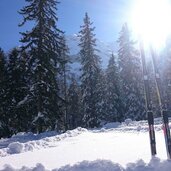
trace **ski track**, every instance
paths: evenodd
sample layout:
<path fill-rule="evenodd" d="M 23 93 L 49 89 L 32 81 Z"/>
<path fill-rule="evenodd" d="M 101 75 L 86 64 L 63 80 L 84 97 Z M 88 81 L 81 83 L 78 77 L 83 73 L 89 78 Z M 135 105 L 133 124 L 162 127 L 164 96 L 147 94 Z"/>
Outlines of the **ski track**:
<path fill-rule="evenodd" d="M 62 134 L 57 134 L 56 132 L 52 132 L 35 135 L 31 133 L 21 133 L 16 135 L 9 139 L 4 139 L 0 140 L 0 169 L 4 171 L 23 170 L 27 171 L 28 170 L 41 171 L 54 169 L 57 171 L 82 171 L 80 170 L 89 171 L 100 171 L 104 170 L 113 171 L 142 171 L 151 170 L 158 171 L 159 167 L 163 171 L 168 171 L 167 168 L 171 167 L 171 162 L 166 160 L 166 153 L 161 123 L 161 119 L 155 121 L 157 153 L 157 158 L 151 160 L 150 148 L 148 130 L 148 126 L 146 121 L 123 123 L 122 124 L 114 123 L 106 124 L 102 129 L 93 129 L 89 130 L 82 128 L 75 129 Z"/>

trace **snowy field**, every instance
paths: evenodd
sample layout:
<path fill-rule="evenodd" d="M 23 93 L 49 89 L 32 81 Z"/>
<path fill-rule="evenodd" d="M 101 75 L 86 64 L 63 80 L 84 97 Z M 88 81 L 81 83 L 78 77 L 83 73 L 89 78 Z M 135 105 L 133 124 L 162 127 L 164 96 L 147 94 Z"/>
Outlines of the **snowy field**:
<path fill-rule="evenodd" d="M 88 130 L 83 128 L 79 128 L 72 130 L 60 135 L 54 132 L 50 132 L 37 135 L 30 133 L 21 133 L 16 135 L 9 139 L 0 139 L 0 170 L 7 171 L 43 171 L 47 170 L 60 171 L 171 171 L 171 162 L 167 159 L 162 128 L 160 119 L 156 119 L 155 123 L 157 150 L 157 154 L 156 158 L 151 159 L 148 130 L 148 124 L 144 121 L 138 122 L 116 123 L 106 124 L 103 128 L 99 129 Z"/>

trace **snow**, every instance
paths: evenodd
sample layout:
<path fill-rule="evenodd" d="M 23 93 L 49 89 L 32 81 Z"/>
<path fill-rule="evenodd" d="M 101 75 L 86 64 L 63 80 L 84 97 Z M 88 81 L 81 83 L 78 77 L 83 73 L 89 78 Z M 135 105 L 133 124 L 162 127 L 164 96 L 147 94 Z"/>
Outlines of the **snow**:
<path fill-rule="evenodd" d="M 3 149 L 0 149 L 0 156 L 3 157 L 4 157 L 10 154 L 22 153 L 23 152 L 32 151 L 36 149 L 40 149 L 54 147 L 58 141 L 61 141 L 68 137 L 72 137 L 76 136 L 81 133 L 87 131 L 86 129 L 78 127 L 78 128 L 71 131 L 67 131 L 67 132 L 60 135 L 54 132 L 46 132 L 42 134 L 38 134 L 38 135 L 30 133 L 18 133 L 17 135 L 13 135 L 12 138 L 8 139 L 1 140 L 0 143 L 0 147 Z"/>
<path fill-rule="evenodd" d="M 129 118 L 125 120 L 126 125 L 130 125 L 132 122 L 133 121 Z"/>
<path fill-rule="evenodd" d="M 41 134 L 25 133 L 20 133 L 8 139 L 0 139 L 0 170 L 7 171 L 43 171 L 47 170 L 60 171 L 129 171 L 170 171 L 171 165 L 171 161 L 167 159 L 161 122 L 161 118 L 155 120 L 155 124 L 157 148 L 157 156 L 151 159 L 148 130 L 148 126 L 146 121 L 142 121 L 138 122 L 132 121 L 121 123 L 109 123 L 105 125 L 100 129 L 96 129 L 88 130 L 83 128 L 79 128 L 72 130 L 70 130 L 65 133 L 60 134 L 55 132 L 46 132 Z"/>
<path fill-rule="evenodd" d="M 171 167 L 171 162 L 169 161 L 162 161 L 156 157 L 149 162 L 149 164 L 144 163 L 144 161 L 140 160 L 134 163 L 130 163 L 124 168 L 120 165 L 118 163 L 114 163 L 108 160 L 102 160 L 88 161 L 84 161 L 76 164 L 72 166 L 68 165 L 60 168 L 53 169 L 52 171 L 168 171 Z M 26 167 L 23 167 L 19 169 L 15 169 L 15 168 L 9 165 L 5 165 L 3 169 L 0 171 L 47 171 L 47 170 L 44 165 L 43 165 L 39 163 L 34 167 L 30 168 Z"/>
<path fill-rule="evenodd" d="M 34 118 L 33 123 L 34 123 L 41 118 L 45 117 L 44 116 L 41 112 L 38 112 L 37 116 Z"/>
<path fill-rule="evenodd" d="M 120 126 L 121 124 L 118 122 L 114 122 L 112 123 L 108 123 L 103 126 L 103 128 L 109 129 L 112 128 L 116 128 Z"/>
<path fill-rule="evenodd" d="M 24 148 L 23 144 L 22 144 L 18 142 L 12 142 L 14 143 L 10 143 L 8 146 L 8 153 L 10 154 L 14 154 L 21 153 L 23 150 L 23 146 Z"/>
<path fill-rule="evenodd" d="M 22 106 L 20 105 L 26 104 L 24 103 L 28 100 L 28 96 L 25 96 L 27 97 L 23 97 L 25 98 L 19 102 L 18 102 L 17 106 Z"/>
<path fill-rule="evenodd" d="M 150 161 L 150 163 L 149 164 L 145 164 L 142 160 L 138 161 L 135 163 L 131 163 L 125 168 L 124 168 L 120 165 L 107 160 L 86 161 L 84 161 L 73 166 L 68 165 L 59 169 L 53 169 L 52 171 L 92 171 L 132 171 L 166 171 L 170 169 L 171 165 L 171 163 L 168 161 L 161 161 L 158 159 L 157 159 Z M 47 170 L 42 164 L 38 163 L 35 167 L 31 168 L 23 167 L 20 169 L 14 169 L 12 166 L 8 165 L 4 166 L 4 167 L 3 171 L 43 171 Z"/>

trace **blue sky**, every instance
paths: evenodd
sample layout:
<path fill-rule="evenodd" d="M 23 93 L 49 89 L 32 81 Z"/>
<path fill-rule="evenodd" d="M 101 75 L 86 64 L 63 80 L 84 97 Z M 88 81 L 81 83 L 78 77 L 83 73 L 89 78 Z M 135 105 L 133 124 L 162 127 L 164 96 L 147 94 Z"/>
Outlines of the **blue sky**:
<path fill-rule="evenodd" d="M 60 0 L 61 3 L 58 5 L 58 9 L 57 13 L 59 20 L 57 24 L 60 29 L 66 32 L 66 35 L 71 35 L 78 32 L 80 29 L 80 27 L 83 23 L 83 17 L 87 11 L 89 15 L 96 28 L 95 33 L 97 38 L 103 41 L 109 42 L 112 41 L 116 41 L 118 37 L 118 34 L 121 28 L 123 23 L 128 21 L 128 13 L 130 9 L 133 0 Z M 0 20 L 1 24 L 0 31 L 0 45 L 4 50 L 8 50 L 13 47 L 19 45 L 19 40 L 21 37 L 19 32 L 31 29 L 29 24 L 19 29 L 18 24 L 22 21 L 22 17 L 17 13 L 25 4 L 25 0 L 0 0 Z"/>

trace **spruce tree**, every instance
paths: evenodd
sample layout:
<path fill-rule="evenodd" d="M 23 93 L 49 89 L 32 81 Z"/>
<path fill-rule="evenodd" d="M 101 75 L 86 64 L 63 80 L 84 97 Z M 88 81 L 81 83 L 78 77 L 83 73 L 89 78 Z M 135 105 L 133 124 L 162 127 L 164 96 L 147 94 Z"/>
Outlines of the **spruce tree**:
<path fill-rule="evenodd" d="M 127 26 L 127 24 L 124 24 L 120 33 L 120 36 L 118 41 L 119 43 L 118 59 L 121 81 L 122 99 L 125 119 L 130 118 L 134 120 L 138 120 L 143 119 L 145 118 L 144 103 L 143 87 L 141 63 L 139 54 L 138 53 L 134 46 L 135 46 L 135 44 L 131 39 L 130 31 L 129 30 Z"/>
<path fill-rule="evenodd" d="M 70 61 L 69 50 L 68 46 L 67 46 L 65 37 L 63 35 L 62 39 L 61 44 L 62 42 L 61 46 L 62 44 L 61 51 L 61 55 L 62 59 L 61 64 L 59 68 L 60 74 L 58 79 L 59 81 L 59 87 L 61 90 L 61 96 L 63 99 L 63 109 L 64 117 L 63 119 L 65 123 L 65 130 L 69 129 L 69 121 L 68 104 L 68 96 L 67 98 L 68 92 L 68 82 L 70 75 L 70 69 L 69 65 Z"/>
<path fill-rule="evenodd" d="M 28 127 L 29 117 L 30 117 L 27 112 L 27 104 L 23 103 L 27 100 L 28 86 L 28 80 L 26 70 L 27 66 L 26 65 L 26 56 L 27 56 L 25 52 L 21 53 L 20 53 L 19 49 L 15 48 L 14 48 L 9 54 L 8 60 L 9 59 L 7 67 L 8 82 L 7 87 L 7 96 L 8 102 L 7 115 L 9 119 L 9 121 L 8 125 L 10 128 L 12 134 L 15 133 L 23 131 L 27 131 Z"/>
<path fill-rule="evenodd" d="M 0 138 L 3 137 L 9 136 L 8 122 L 8 118 L 6 114 L 7 104 L 6 90 L 7 80 L 6 64 L 5 55 L 2 49 L 0 47 L 0 105 L 1 103 L 0 108 Z"/>
<path fill-rule="evenodd" d="M 34 25 L 31 31 L 23 32 L 21 41 L 23 45 L 22 49 L 26 49 L 29 53 L 29 58 L 28 62 L 30 81 L 29 100 L 32 104 L 30 106 L 33 118 L 32 119 L 32 125 L 33 131 L 41 132 L 46 130 L 63 129 L 62 115 L 63 115 L 61 110 L 62 100 L 59 94 L 60 94 L 59 86 L 56 78 L 59 72 L 59 67 L 62 60 L 60 47 L 61 49 L 62 32 L 57 28 L 56 23 L 58 19 L 56 15 L 58 1 L 54 0 L 25 0 L 29 4 L 22 9 L 18 12 L 24 17 L 23 22 L 19 25 L 22 26 L 27 22 L 31 21 Z"/>
<path fill-rule="evenodd" d="M 81 88 L 82 94 L 83 114 L 84 114 L 83 121 L 86 127 L 95 127 L 99 126 L 100 121 L 102 104 L 101 89 L 100 85 L 101 77 L 100 57 L 96 54 L 97 50 L 96 49 L 96 41 L 95 36 L 93 32 L 95 28 L 93 26 L 92 28 L 92 23 L 91 23 L 87 13 L 86 12 L 84 20 L 84 24 L 85 25 L 81 26 L 81 31 L 79 32 L 80 42 L 79 47 L 80 45 L 81 69 L 82 74 L 81 77 Z"/>
<path fill-rule="evenodd" d="M 82 114 L 81 110 L 82 112 L 81 95 L 81 89 L 77 79 L 76 78 L 74 74 L 72 74 L 71 78 L 71 82 L 68 89 L 68 109 L 69 121 L 70 129 L 73 129 L 79 126 L 82 126 Z"/>
<path fill-rule="evenodd" d="M 111 58 L 109 59 L 109 63 L 107 67 L 106 74 L 106 109 L 106 119 L 111 122 L 115 122 L 118 121 L 118 122 L 123 120 L 122 111 L 122 105 L 120 97 L 120 87 L 119 72 L 118 67 L 115 60 L 115 56 L 112 54 Z"/>

